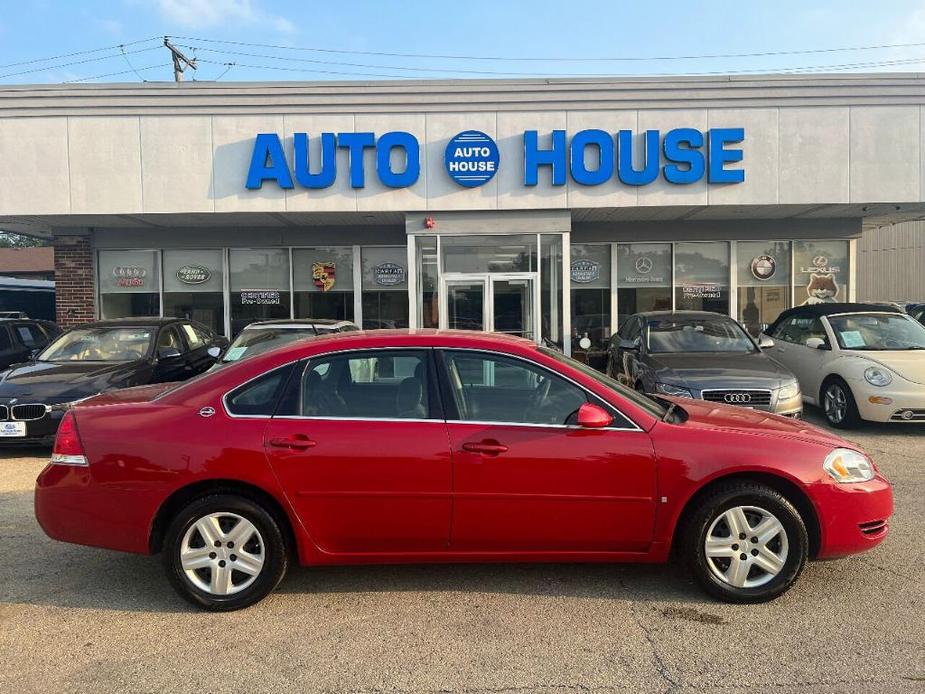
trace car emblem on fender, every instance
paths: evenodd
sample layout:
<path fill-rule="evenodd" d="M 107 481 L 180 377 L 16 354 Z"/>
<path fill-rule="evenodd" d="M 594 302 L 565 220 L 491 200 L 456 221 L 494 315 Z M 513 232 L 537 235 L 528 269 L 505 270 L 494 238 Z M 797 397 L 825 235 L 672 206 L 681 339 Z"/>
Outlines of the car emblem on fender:
<path fill-rule="evenodd" d="M 724 397 L 725 402 L 733 404 L 742 404 L 751 402 L 751 395 L 747 393 L 727 393 Z"/>
<path fill-rule="evenodd" d="M 215 414 L 215 410 L 212 406 L 202 407 L 199 411 L 199 415 L 203 417 L 210 417 Z"/>

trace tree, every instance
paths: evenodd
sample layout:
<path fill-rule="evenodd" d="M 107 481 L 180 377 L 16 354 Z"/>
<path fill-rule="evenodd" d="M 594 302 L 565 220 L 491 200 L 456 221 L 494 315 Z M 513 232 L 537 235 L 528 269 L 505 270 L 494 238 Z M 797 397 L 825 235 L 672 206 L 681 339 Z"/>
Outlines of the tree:
<path fill-rule="evenodd" d="M 0 232 L 0 248 L 21 248 L 50 246 L 52 242 L 48 239 L 39 238 L 8 232 Z"/>

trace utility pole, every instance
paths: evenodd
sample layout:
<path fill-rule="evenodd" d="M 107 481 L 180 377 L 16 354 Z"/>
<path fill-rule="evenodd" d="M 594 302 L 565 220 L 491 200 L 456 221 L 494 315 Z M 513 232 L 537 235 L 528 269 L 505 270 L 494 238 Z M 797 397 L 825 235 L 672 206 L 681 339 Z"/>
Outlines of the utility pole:
<path fill-rule="evenodd" d="M 164 45 L 171 52 L 174 69 L 175 82 L 181 82 L 183 78 L 183 74 L 186 67 L 192 68 L 193 70 L 197 69 L 196 60 L 187 58 L 181 51 L 171 44 L 168 37 L 164 37 Z"/>

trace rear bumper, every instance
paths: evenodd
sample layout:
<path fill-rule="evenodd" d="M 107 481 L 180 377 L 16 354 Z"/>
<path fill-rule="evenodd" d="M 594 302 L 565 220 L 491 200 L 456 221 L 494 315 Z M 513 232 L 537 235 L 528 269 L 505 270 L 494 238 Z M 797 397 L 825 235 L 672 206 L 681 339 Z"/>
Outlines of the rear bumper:
<path fill-rule="evenodd" d="M 878 545 L 888 535 L 889 521 L 893 511 L 892 485 L 879 475 L 868 482 L 856 484 L 838 484 L 820 481 L 809 488 L 816 505 L 820 523 L 821 541 L 817 559 L 832 559 L 869 550 Z"/>
<path fill-rule="evenodd" d="M 137 500 L 137 495 L 130 495 L 113 488 L 92 481 L 90 468 L 81 466 L 47 465 L 36 479 L 34 503 L 36 519 L 44 532 L 51 538 L 60 541 L 137 553 L 149 553 L 148 536 L 150 512 Z"/>

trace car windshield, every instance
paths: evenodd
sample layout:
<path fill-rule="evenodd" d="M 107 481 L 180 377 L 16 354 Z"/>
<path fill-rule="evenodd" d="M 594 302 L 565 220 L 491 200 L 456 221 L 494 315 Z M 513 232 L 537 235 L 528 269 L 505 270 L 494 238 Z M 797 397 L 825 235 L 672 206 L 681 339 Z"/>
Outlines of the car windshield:
<path fill-rule="evenodd" d="M 718 316 L 700 318 L 668 317 L 649 320 L 647 348 L 650 353 L 713 353 L 720 352 L 749 353 L 756 352 L 757 348 L 742 328 L 734 320 Z"/>
<path fill-rule="evenodd" d="M 238 335 L 226 351 L 222 358 L 223 363 L 238 361 L 246 356 L 248 357 L 265 352 L 292 342 L 326 332 L 322 329 L 317 332 L 313 326 L 309 325 L 287 328 L 271 326 L 245 329 Z"/>
<path fill-rule="evenodd" d="M 629 388 L 589 366 L 585 364 L 566 356 L 557 350 L 546 347 L 540 347 L 539 350 L 544 354 L 583 373 L 641 408 L 656 417 L 663 418 L 667 410 L 661 403 Z"/>
<path fill-rule="evenodd" d="M 870 313 L 832 316 L 828 319 L 838 341 L 840 348 L 846 350 L 894 351 L 905 350 L 925 350 L 925 326 L 908 316 L 902 314 Z"/>
<path fill-rule="evenodd" d="M 84 361 L 110 361 L 115 362 L 136 360 L 143 358 L 149 353 L 154 331 L 152 327 L 117 327 L 101 328 L 81 328 L 72 330 L 60 336 L 47 346 L 45 350 L 38 355 L 37 360 L 47 362 Z"/>

